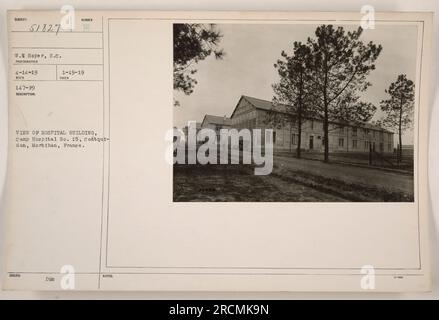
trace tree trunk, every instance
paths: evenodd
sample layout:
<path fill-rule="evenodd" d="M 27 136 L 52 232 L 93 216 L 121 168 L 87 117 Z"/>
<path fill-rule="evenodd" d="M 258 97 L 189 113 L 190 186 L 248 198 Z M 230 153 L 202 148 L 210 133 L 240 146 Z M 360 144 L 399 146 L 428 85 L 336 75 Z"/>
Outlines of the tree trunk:
<path fill-rule="evenodd" d="M 301 158 L 301 142 L 302 124 L 302 117 L 301 112 L 299 112 L 298 117 L 298 136 L 297 147 L 296 152 L 297 158 Z"/>
<path fill-rule="evenodd" d="M 401 114 L 400 116 L 398 133 L 399 137 L 399 144 L 397 160 L 398 166 L 401 163 L 402 159 L 402 140 L 401 123 Z"/>
<path fill-rule="evenodd" d="M 328 121 L 328 109 L 325 102 L 324 119 L 324 161 L 327 162 L 329 161 L 329 143 L 328 134 L 329 130 Z"/>
<path fill-rule="evenodd" d="M 293 127 L 292 122 L 293 124 L 293 119 L 290 118 L 290 138 L 289 151 L 292 152 L 292 148 L 293 144 L 292 145 L 293 140 L 292 142 L 293 138 Z"/>
<path fill-rule="evenodd" d="M 328 116 L 328 99 L 327 94 L 328 74 L 326 56 L 325 59 L 325 72 L 324 87 L 323 91 L 324 117 L 324 122 L 323 126 L 324 132 L 324 162 L 329 162 L 329 139 L 328 135 L 329 131 Z"/>
<path fill-rule="evenodd" d="M 303 110 L 302 107 L 303 99 L 302 101 L 303 93 L 303 81 L 300 85 L 300 90 L 298 104 L 299 102 L 298 109 L 298 138 L 296 154 L 297 154 L 297 158 L 301 158 L 301 144 L 302 124 L 302 114 Z"/>
<path fill-rule="evenodd" d="M 403 107 L 402 98 L 401 99 L 400 105 L 399 124 L 398 130 L 399 140 L 399 147 L 398 149 L 397 162 L 399 166 L 402 160 L 402 105 Z"/>

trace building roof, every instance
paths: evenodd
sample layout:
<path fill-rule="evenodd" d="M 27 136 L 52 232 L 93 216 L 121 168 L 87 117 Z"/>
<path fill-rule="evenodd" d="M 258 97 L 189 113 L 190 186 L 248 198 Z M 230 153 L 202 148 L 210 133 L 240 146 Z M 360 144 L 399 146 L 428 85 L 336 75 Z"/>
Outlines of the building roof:
<path fill-rule="evenodd" d="M 209 123 L 219 125 L 231 125 L 231 119 L 225 116 L 221 117 L 221 116 L 210 115 L 206 114 L 203 119 L 202 124 L 203 127 L 206 124 L 204 123 Z"/>
<path fill-rule="evenodd" d="M 201 123 L 197 122 L 196 123 L 196 129 L 200 129 L 201 127 Z M 188 128 L 188 125 L 185 125 L 183 128 L 183 129 Z"/>
<path fill-rule="evenodd" d="M 244 95 L 242 95 L 239 101 L 244 98 L 246 100 L 257 109 L 269 111 L 286 112 L 287 105 L 283 104 L 279 104 L 275 105 L 270 101 L 265 100 Z M 346 123 L 341 122 L 329 121 L 331 123 L 348 126 L 360 126 L 367 129 L 382 131 L 392 133 L 394 133 L 377 125 L 366 122 L 358 123 L 352 123 L 344 122 Z M 314 118 L 314 120 L 320 120 L 322 119 Z M 231 118 L 233 116 L 233 112 L 232 114 Z"/>
<path fill-rule="evenodd" d="M 257 98 L 252 97 L 243 95 L 242 97 L 246 99 L 249 102 L 255 107 L 258 109 L 268 110 L 266 111 L 275 110 L 281 112 L 285 112 L 287 106 L 282 104 L 279 104 L 275 105 L 270 101 L 264 100 Z"/>

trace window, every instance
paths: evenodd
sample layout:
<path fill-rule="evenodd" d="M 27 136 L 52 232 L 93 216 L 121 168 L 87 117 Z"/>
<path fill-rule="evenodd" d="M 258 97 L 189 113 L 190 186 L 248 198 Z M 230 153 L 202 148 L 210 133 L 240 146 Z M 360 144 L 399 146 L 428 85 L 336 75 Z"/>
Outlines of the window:
<path fill-rule="evenodd" d="M 388 152 L 391 152 L 392 150 L 392 144 L 390 141 L 388 144 Z"/>
<path fill-rule="evenodd" d="M 297 135 L 293 133 L 291 139 L 292 137 L 292 145 L 297 145 L 298 143 L 298 135 Z"/>
<path fill-rule="evenodd" d="M 314 120 L 311 120 L 310 123 L 311 130 L 314 130 Z"/>
<path fill-rule="evenodd" d="M 277 143 L 276 142 L 276 131 L 273 131 L 273 144 Z"/>
<path fill-rule="evenodd" d="M 342 126 L 339 128 L 339 132 L 340 134 L 344 134 L 344 127 Z"/>
<path fill-rule="evenodd" d="M 381 130 L 379 134 L 380 140 L 383 140 L 384 139 L 384 135 L 382 131 Z"/>
<path fill-rule="evenodd" d="M 357 148 L 357 140 L 352 140 L 352 148 L 355 149 Z"/>
<path fill-rule="evenodd" d="M 354 127 L 352 129 L 352 136 L 356 137 L 357 135 L 357 129 L 358 128 Z"/>
<path fill-rule="evenodd" d="M 339 140 L 339 147 L 343 147 L 344 145 L 344 140 L 345 139 L 341 138 Z"/>
<path fill-rule="evenodd" d="M 364 144 L 365 149 L 369 149 L 370 145 L 370 142 L 369 141 L 365 141 Z"/>

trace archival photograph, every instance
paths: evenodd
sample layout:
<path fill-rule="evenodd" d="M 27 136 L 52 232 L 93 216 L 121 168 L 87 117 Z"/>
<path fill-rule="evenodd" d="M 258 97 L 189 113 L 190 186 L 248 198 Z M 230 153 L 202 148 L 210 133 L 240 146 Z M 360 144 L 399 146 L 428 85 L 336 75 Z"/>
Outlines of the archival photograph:
<path fill-rule="evenodd" d="M 363 25 L 359 22 L 333 24 L 312 23 L 258 24 L 209 24 L 179 23 L 173 26 L 173 202 L 414 202 L 415 139 L 417 99 L 418 37 L 418 26 L 414 24 L 385 24 Z"/>

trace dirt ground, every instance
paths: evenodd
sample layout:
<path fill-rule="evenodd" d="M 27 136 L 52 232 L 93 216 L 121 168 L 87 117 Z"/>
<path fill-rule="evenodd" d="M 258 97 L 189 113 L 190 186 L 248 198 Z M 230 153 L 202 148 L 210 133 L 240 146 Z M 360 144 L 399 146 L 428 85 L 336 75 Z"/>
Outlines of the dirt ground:
<path fill-rule="evenodd" d="M 339 202 L 345 201 L 366 202 L 412 202 L 414 198 L 413 191 L 413 176 L 396 172 L 385 171 L 374 168 L 366 168 L 312 160 L 281 157 L 275 157 L 273 172 L 269 175 L 263 176 L 254 175 L 254 167 L 250 165 L 174 165 L 173 199 L 177 202 L 186 202 L 190 201 L 201 202 Z"/>
<path fill-rule="evenodd" d="M 253 175 L 253 167 L 244 165 L 178 165 L 174 167 L 174 189 L 173 196 L 175 202 L 186 202 L 190 201 L 201 202 L 211 201 L 222 202 L 311 202 L 320 201 L 333 202 L 348 201 L 347 199 L 334 195 L 328 194 L 300 184 L 286 181 L 274 175 L 260 176 Z"/>

